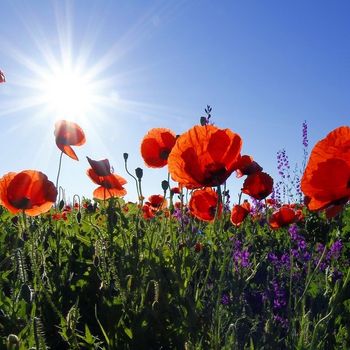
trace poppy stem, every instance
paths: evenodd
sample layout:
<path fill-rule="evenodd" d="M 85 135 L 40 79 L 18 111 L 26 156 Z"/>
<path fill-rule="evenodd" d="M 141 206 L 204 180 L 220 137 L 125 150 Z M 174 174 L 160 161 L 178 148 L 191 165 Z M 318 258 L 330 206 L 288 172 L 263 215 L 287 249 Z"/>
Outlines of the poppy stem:
<path fill-rule="evenodd" d="M 138 181 L 138 185 L 139 201 L 142 208 L 143 205 L 143 200 L 144 200 L 142 192 L 141 182 L 141 178 L 139 178 Z"/>
<path fill-rule="evenodd" d="M 238 205 L 240 205 L 241 201 L 242 193 L 241 191 L 238 196 L 239 197 L 238 200 Z"/>
<path fill-rule="evenodd" d="M 63 152 L 63 150 L 60 155 L 59 164 L 57 176 L 56 181 L 56 189 L 58 189 L 58 184 L 61 168 L 62 162 Z"/>
<path fill-rule="evenodd" d="M 137 193 L 139 201 L 140 201 L 140 197 L 141 197 L 139 190 L 138 183 L 138 181 L 136 177 L 130 173 L 127 167 L 127 159 L 124 158 L 124 161 L 125 169 L 128 175 L 132 177 L 135 180 Z"/>

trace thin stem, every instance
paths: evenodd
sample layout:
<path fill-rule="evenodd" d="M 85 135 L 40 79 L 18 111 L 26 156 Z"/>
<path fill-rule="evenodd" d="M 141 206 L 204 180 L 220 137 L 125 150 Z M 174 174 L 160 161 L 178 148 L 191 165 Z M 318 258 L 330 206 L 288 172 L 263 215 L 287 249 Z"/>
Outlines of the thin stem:
<path fill-rule="evenodd" d="M 58 183 L 61 169 L 62 161 L 63 153 L 62 151 L 60 155 L 59 164 L 58 171 L 56 181 L 56 189 L 58 189 Z"/>
<path fill-rule="evenodd" d="M 309 279 L 306 284 L 306 285 L 302 294 L 298 300 L 294 308 L 294 311 L 304 296 L 307 291 L 310 284 L 314 276 L 319 268 L 320 265 L 323 260 L 324 257 L 327 249 L 326 245 L 323 250 L 322 254 L 318 262 Z"/>
<path fill-rule="evenodd" d="M 125 169 L 128 175 L 132 177 L 135 181 L 136 184 L 137 194 L 140 201 L 140 194 L 138 185 L 138 181 L 136 177 L 130 173 L 127 167 L 127 160 L 124 161 Z"/>
<path fill-rule="evenodd" d="M 138 180 L 138 188 L 139 200 L 141 208 L 143 206 L 143 202 L 144 198 L 142 192 L 141 182 L 141 178 L 139 179 Z"/>

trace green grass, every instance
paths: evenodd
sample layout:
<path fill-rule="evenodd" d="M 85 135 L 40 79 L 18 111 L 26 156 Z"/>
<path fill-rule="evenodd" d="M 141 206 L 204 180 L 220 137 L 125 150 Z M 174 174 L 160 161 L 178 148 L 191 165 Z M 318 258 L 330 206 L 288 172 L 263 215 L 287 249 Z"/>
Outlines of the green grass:
<path fill-rule="evenodd" d="M 181 223 L 173 217 L 158 213 L 153 220 L 144 220 L 137 206 L 131 204 L 126 212 L 120 199 L 69 212 L 66 220 L 53 220 L 52 213 L 33 218 L 23 216 L 15 217 L 1 208 L 0 224 L 0 349 L 244 349 L 350 349 L 350 279 L 349 273 L 350 244 L 350 208 L 346 207 L 341 216 L 328 222 L 322 214 L 304 212 L 305 217 L 297 226 L 299 241 L 290 237 L 288 227 L 273 231 L 265 222 L 265 212 L 259 220 L 248 218 L 238 229 L 229 222 L 229 214 L 209 225 L 189 217 L 189 222 Z M 332 256 L 333 242 L 342 241 L 342 250 Z"/>

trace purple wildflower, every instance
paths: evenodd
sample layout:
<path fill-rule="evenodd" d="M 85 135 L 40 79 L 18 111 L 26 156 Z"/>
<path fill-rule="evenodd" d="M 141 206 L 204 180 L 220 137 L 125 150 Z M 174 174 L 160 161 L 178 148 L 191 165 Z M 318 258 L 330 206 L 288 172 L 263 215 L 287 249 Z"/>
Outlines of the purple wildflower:
<path fill-rule="evenodd" d="M 308 146 L 308 126 L 306 120 L 305 120 L 302 125 L 302 143 L 305 148 L 309 147 Z"/>
<path fill-rule="evenodd" d="M 254 198 L 252 198 L 251 213 L 253 216 L 258 214 L 262 213 L 265 206 L 263 201 L 260 201 Z"/>
<path fill-rule="evenodd" d="M 340 271 L 336 269 L 335 268 L 332 272 L 332 280 L 334 283 L 338 280 L 341 280 L 343 276 L 343 273 Z"/>
<path fill-rule="evenodd" d="M 289 323 L 288 319 L 283 317 L 279 315 L 274 315 L 274 321 L 279 324 L 280 324 L 282 328 L 287 329 L 289 328 Z"/>
<path fill-rule="evenodd" d="M 249 266 L 250 265 L 249 258 L 250 254 L 248 250 L 249 249 L 242 249 L 242 243 L 240 240 L 236 239 L 234 242 L 233 247 L 233 259 L 235 264 L 235 268 L 238 269 L 238 267 L 242 267 L 245 268 Z"/>
<path fill-rule="evenodd" d="M 221 298 L 221 304 L 226 306 L 230 304 L 231 300 L 229 295 L 225 293 L 224 292 Z"/>
<path fill-rule="evenodd" d="M 173 217 L 176 218 L 179 222 L 180 223 L 184 225 L 187 225 L 190 221 L 189 217 L 186 212 L 182 213 L 181 209 L 177 209 L 177 208 L 174 210 Z"/>
<path fill-rule="evenodd" d="M 341 240 L 336 240 L 331 246 L 327 255 L 327 258 L 335 260 L 339 258 L 343 246 Z"/>
<path fill-rule="evenodd" d="M 299 235 L 298 234 L 298 226 L 294 224 L 293 224 L 289 226 L 288 231 L 290 235 L 292 240 L 294 241 L 298 240 Z"/>
<path fill-rule="evenodd" d="M 246 268 L 244 267 L 248 267 L 250 265 L 249 260 L 249 256 L 250 254 L 248 250 L 241 250 L 243 251 L 238 250 L 234 252 L 233 256 L 236 267 L 237 268 L 240 266 Z"/>
<path fill-rule="evenodd" d="M 273 297 L 273 307 L 276 311 L 277 310 L 284 308 L 287 304 L 287 302 L 286 293 L 284 289 L 280 287 L 280 286 L 276 280 L 273 280 L 272 283 L 273 291 L 272 289 Z"/>

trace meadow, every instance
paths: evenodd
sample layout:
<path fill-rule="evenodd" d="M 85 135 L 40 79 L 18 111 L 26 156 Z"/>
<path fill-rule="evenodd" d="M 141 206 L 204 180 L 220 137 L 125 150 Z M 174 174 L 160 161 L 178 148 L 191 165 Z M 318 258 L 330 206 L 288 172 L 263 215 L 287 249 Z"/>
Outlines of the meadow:
<path fill-rule="evenodd" d="M 348 202 L 350 195 L 350 127 L 336 128 L 316 144 L 310 155 L 305 151 L 305 163 L 298 172 L 291 171 L 284 151 L 278 154 L 279 179 L 274 179 L 250 156 L 241 154 L 241 140 L 239 135 L 228 129 L 221 129 L 211 123 L 209 105 L 200 123 L 178 137 L 170 129 L 152 128 L 141 142 L 141 153 L 146 165 L 153 168 L 168 167 L 170 177 L 162 182 L 163 193 L 143 198 L 142 168 L 132 171 L 127 168 L 128 155 L 124 153 L 125 169 L 129 176 L 128 180 L 115 173 L 107 160 L 89 160 L 90 167 L 86 173 L 97 186 L 91 199 L 74 196 L 72 202 L 65 201 L 59 186 L 60 167 L 55 184 L 39 171 L 33 170 L 5 174 L 0 181 L 0 349 L 207 349 L 350 349 L 350 343 L 350 209 Z M 86 142 L 83 130 L 73 122 L 60 121 L 55 124 L 55 141 L 62 156 L 78 159 L 72 146 L 80 146 Z M 232 194 L 225 184 L 229 176 L 245 177 L 239 202 L 234 203 Z M 134 202 L 123 201 L 128 186 L 136 186 L 139 198 Z M 308 147 L 305 129 L 304 146 Z"/>

